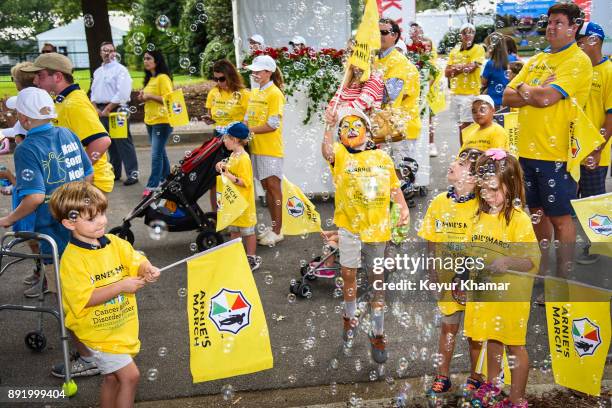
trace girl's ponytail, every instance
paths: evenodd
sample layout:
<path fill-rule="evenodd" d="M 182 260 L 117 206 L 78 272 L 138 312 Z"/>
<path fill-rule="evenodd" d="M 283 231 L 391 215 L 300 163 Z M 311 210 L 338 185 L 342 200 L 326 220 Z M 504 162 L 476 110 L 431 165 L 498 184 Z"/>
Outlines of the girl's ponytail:
<path fill-rule="evenodd" d="M 271 78 L 274 84 L 282 91 L 284 87 L 284 82 L 282 74 L 278 67 L 277 66 L 276 71 L 272 73 Z"/>

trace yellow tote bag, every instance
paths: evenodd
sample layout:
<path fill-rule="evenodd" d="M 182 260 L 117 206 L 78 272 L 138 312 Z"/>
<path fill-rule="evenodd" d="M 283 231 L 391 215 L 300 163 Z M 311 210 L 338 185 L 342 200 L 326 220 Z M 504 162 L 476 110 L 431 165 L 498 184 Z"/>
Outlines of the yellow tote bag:
<path fill-rule="evenodd" d="M 178 89 L 164 96 L 164 105 L 168 113 L 169 121 L 170 126 L 175 127 L 184 126 L 189 124 L 189 118 L 185 101 L 182 89 Z"/>
<path fill-rule="evenodd" d="M 114 112 L 109 114 L 109 134 L 111 138 L 116 139 L 123 138 L 127 138 L 128 134 L 128 119 L 125 113 Z"/>

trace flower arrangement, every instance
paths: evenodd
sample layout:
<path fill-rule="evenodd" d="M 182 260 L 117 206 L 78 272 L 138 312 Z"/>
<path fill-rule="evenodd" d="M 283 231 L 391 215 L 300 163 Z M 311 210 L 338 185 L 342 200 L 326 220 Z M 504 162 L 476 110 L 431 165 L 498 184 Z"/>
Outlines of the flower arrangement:
<path fill-rule="evenodd" d="M 345 51 L 331 48 L 325 48 L 318 51 L 307 47 L 292 53 L 287 47 L 280 48 L 268 48 L 257 51 L 245 58 L 241 71 L 246 83 L 249 83 L 249 71 L 245 69 L 257 55 L 268 55 L 275 59 L 278 67 L 282 73 L 285 84 L 284 93 L 292 97 L 297 89 L 305 89 L 308 99 L 307 109 L 303 124 L 309 123 L 314 113 L 321 113 L 328 102 L 333 96 L 339 87 L 344 70 L 343 60 L 345 56 Z"/>
<path fill-rule="evenodd" d="M 412 42 L 412 44 L 408 45 L 407 48 L 408 51 L 407 56 L 412 63 L 416 66 L 419 71 L 427 70 L 431 78 L 435 77 L 438 73 L 438 69 L 433 60 L 433 54 L 431 49 L 429 45 L 425 43 L 421 42 Z"/>

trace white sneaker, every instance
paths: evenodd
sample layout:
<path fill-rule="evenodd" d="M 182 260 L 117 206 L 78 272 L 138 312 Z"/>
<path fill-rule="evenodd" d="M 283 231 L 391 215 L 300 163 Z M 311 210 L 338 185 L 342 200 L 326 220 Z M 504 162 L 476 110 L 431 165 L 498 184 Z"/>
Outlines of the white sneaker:
<path fill-rule="evenodd" d="M 274 246 L 285 238 L 282 234 L 277 234 L 273 232 L 275 231 L 269 230 L 267 234 L 261 238 L 258 242 L 258 244 L 265 246 Z"/>
<path fill-rule="evenodd" d="M 260 268 L 262 262 L 262 258 L 260 256 L 252 255 L 254 256 L 248 255 L 247 254 L 247 259 L 252 272 Z"/>
<path fill-rule="evenodd" d="M 269 231 L 271 231 L 271 227 L 264 227 L 261 232 L 256 232 L 256 239 L 259 240 L 261 239 L 268 234 Z"/>
<path fill-rule="evenodd" d="M 432 157 L 437 157 L 438 155 L 438 150 L 436 145 L 434 144 L 436 143 L 430 143 L 429 146 L 429 156 Z"/>

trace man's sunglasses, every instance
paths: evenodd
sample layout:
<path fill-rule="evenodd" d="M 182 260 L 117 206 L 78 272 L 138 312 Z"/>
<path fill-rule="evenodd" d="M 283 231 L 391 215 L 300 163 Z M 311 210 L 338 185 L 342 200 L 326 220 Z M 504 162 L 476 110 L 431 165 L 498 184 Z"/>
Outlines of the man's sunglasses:
<path fill-rule="evenodd" d="M 226 81 L 226 77 L 224 76 L 220 77 L 213 77 L 213 81 L 218 82 L 224 82 Z"/>
<path fill-rule="evenodd" d="M 380 30 L 380 34 L 383 36 L 388 35 L 392 33 L 394 33 L 394 31 L 392 30 Z"/>
<path fill-rule="evenodd" d="M 52 53 L 55 51 L 51 50 L 44 49 L 40 52 L 43 54 L 48 53 Z"/>

